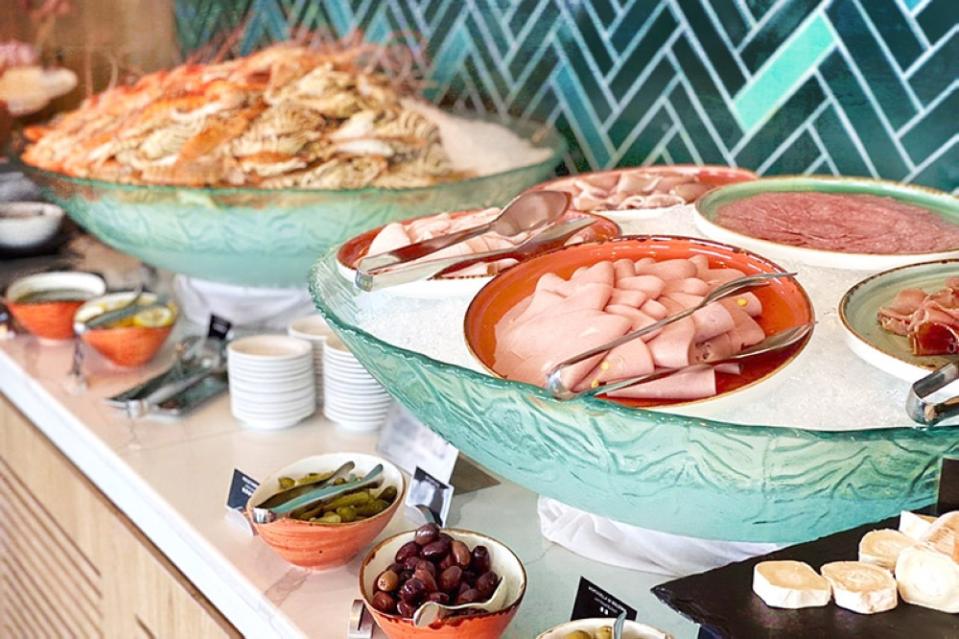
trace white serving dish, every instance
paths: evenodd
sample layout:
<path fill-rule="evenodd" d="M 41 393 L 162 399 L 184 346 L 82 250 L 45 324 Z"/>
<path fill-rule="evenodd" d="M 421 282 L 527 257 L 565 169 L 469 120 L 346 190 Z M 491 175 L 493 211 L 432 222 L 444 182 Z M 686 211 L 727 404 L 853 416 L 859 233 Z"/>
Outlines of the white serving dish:
<path fill-rule="evenodd" d="M 65 213 L 59 206 L 41 202 L 2 202 L 0 206 L 0 249 L 23 250 L 41 246 L 52 239 L 59 230 Z"/>

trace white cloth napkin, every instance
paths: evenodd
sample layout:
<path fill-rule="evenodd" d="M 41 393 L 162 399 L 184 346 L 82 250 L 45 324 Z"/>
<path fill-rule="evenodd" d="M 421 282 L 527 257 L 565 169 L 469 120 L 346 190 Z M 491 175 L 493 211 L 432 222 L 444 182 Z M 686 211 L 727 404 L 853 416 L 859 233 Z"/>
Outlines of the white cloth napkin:
<path fill-rule="evenodd" d="M 285 331 L 292 320 L 314 312 L 314 304 L 308 291 L 304 288 L 263 288 L 236 286 L 177 275 L 174 279 L 174 288 L 183 313 L 191 322 L 207 326 L 211 313 L 228 320 L 236 327 L 281 330 Z"/>
<path fill-rule="evenodd" d="M 541 532 L 547 539 L 589 559 L 624 568 L 673 576 L 681 576 L 697 573 L 750 557 L 768 553 L 783 547 L 777 544 L 718 541 L 672 534 L 637 527 L 585 512 L 549 498 L 539 497 L 538 510 Z"/>

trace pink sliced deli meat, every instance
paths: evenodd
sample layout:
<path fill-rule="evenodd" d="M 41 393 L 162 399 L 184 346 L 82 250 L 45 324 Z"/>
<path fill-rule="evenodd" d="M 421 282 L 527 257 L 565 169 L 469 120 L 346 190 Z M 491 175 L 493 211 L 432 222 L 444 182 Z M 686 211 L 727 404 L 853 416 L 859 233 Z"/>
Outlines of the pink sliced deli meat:
<path fill-rule="evenodd" d="M 532 294 L 506 313 L 496 328 L 497 344 L 493 367 L 507 378 L 543 386 L 549 371 L 562 361 L 683 310 L 695 307 L 720 283 L 743 275 L 739 270 L 711 266 L 704 255 L 687 259 L 671 259 L 658 262 L 652 259 L 605 261 L 577 269 L 568 280 L 551 273 L 541 277 Z M 690 316 L 564 370 L 564 385 L 580 390 L 662 370 L 678 371 L 664 378 L 618 391 L 614 396 L 644 399 L 697 400 L 717 393 L 714 368 L 701 364 L 721 360 L 765 339 L 764 331 L 755 318 L 762 313 L 762 303 L 753 293 L 746 293 L 707 305 Z M 729 374 L 738 374 L 738 366 L 723 367 Z"/>
<path fill-rule="evenodd" d="M 918 355 L 949 355 L 959 353 L 959 276 L 946 278 L 944 287 L 931 293 L 915 288 L 900 289 L 890 303 L 879 310 L 877 320 L 884 329 L 895 334 L 907 337 L 913 354 Z"/>

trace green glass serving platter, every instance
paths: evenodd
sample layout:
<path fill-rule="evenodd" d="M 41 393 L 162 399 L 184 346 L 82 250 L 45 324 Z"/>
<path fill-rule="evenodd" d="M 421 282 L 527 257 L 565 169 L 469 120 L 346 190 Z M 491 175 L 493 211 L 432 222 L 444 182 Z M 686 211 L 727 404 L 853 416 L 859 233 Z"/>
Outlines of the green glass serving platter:
<path fill-rule="evenodd" d="M 270 287 L 302 287 L 316 256 L 360 233 L 393 221 L 436 212 L 500 205 L 553 173 L 566 146 L 555 130 L 538 123 L 499 118 L 487 120 L 505 125 L 518 135 L 549 151 L 539 162 L 506 171 L 428 187 L 401 189 L 368 188 L 351 190 L 218 188 L 128 185 L 90 179 L 75 178 L 26 166 L 21 168 L 39 185 L 45 197 L 62 207 L 69 216 L 102 241 L 153 266 L 202 279 L 240 285 Z"/>

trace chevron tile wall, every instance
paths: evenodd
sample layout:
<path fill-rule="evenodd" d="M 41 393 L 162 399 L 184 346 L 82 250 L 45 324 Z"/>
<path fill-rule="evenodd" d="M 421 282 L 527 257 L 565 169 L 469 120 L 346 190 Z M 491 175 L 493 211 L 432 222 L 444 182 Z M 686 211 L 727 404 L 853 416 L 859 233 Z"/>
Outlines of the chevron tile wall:
<path fill-rule="evenodd" d="M 359 28 L 371 42 L 400 39 L 413 47 L 424 75 L 430 80 L 429 98 L 441 103 L 553 122 L 570 140 L 569 171 L 653 163 L 718 163 L 749 167 L 765 174 L 814 172 L 885 177 L 959 191 L 959 0 L 176 0 L 179 37 L 187 53 L 224 29 L 245 25 L 239 46 L 243 51 L 286 37 L 292 27 L 327 28 L 342 36 Z"/>

